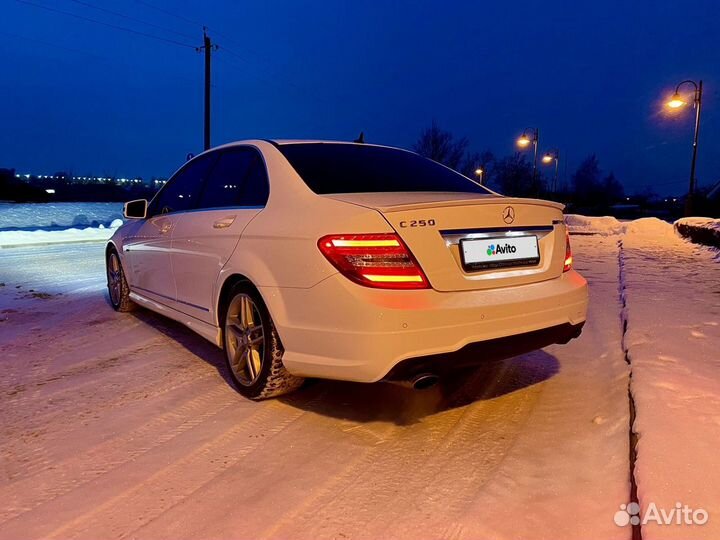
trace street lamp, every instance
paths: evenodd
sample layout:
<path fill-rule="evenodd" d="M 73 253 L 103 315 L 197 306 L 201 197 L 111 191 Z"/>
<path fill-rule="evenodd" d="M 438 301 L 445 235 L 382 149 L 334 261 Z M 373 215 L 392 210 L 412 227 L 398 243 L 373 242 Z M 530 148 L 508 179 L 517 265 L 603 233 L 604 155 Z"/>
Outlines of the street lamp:
<path fill-rule="evenodd" d="M 485 171 L 480 167 L 477 167 L 474 172 L 475 176 L 478 177 L 478 181 L 481 185 L 483 181 L 483 176 Z"/>
<path fill-rule="evenodd" d="M 667 103 L 667 106 L 672 109 L 679 109 L 687 105 L 687 100 L 682 97 L 679 92 L 682 85 L 691 84 L 694 88 L 693 106 L 695 107 L 695 123 L 693 141 L 693 150 L 689 183 L 689 190 L 685 205 L 685 215 L 688 216 L 692 214 L 693 210 L 693 201 L 696 185 L 696 180 L 695 176 L 700 120 L 703 84 L 701 79 L 698 83 L 692 80 L 686 80 L 679 83 L 676 87 L 675 92 L 671 98 Z"/>
<path fill-rule="evenodd" d="M 539 128 L 525 128 L 521 136 L 517 140 L 516 142 L 519 147 L 523 149 L 527 148 L 531 143 L 534 147 L 533 168 L 533 184 L 536 184 L 537 158 L 539 139 Z"/>
<path fill-rule="evenodd" d="M 555 193 L 558 187 L 559 158 L 559 149 L 554 149 L 545 153 L 542 158 L 542 163 L 547 165 L 554 162 L 555 166 L 554 178 L 551 191 Z"/>

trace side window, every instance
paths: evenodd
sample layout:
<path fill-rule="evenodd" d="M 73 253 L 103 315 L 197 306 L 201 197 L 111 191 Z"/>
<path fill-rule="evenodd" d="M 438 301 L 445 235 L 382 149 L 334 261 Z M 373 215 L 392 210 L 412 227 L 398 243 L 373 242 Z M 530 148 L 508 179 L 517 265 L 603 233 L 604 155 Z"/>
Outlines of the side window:
<path fill-rule="evenodd" d="M 268 181 L 264 163 L 258 152 L 251 148 L 233 148 L 222 152 L 208 179 L 205 183 L 200 199 L 200 208 L 219 208 L 233 206 L 265 206 L 269 193 Z"/>
<path fill-rule="evenodd" d="M 269 195 L 269 182 L 265 164 L 258 151 L 252 150 L 250 162 L 248 170 L 241 194 L 240 193 L 241 204 L 245 206 L 266 206 Z"/>
<path fill-rule="evenodd" d="M 217 157 L 215 153 L 211 153 L 199 157 L 189 162 L 173 176 L 153 200 L 150 214 L 154 215 L 188 210 L 196 207 L 203 182 L 211 166 Z"/>

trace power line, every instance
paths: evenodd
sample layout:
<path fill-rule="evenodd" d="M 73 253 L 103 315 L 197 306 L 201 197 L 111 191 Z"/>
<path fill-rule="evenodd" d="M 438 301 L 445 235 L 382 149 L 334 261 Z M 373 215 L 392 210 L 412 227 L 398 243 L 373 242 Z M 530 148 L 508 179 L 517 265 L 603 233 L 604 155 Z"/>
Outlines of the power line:
<path fill-rule="evenodd" d="M 82 0 L 69 0 L 78 4 L 125 19 L 152 27 L 180 36 L 191 39 L 196 39 L 196 36 L 192 36 L 188 34 L 181 32 L 153 23 L 136 18 L 131 16 L 86 2 Z"/>
<path fill-rule="evenodd" d="M 44 45 L 48 48 L 55 50 L 62 50 L 94 58 L 101 61 L 106 65 L 117 64 L 130 68 L 135 71 L 140 70 L 157 74 L 156 70 L 136 64 L 132 64 L 104 55 L 100 55 L 87 49 L 80 49 L 66 46 L 56 41 L 52 41 L 41 39 L 34 37 L 21 35 L 14 32 L 0 30 L 0 36 L 6 36 L 16 41 L 26 41 L 33 42 Z M 196 80 L 186 76 L 176 74 L 172 76 L 185 81 L 196 82 Z"/>
<path fill-rule="evenodd" d="M 135 0 L 136 2 L 156 10 L 167 15 L 174 17 L 177 19 L 190 24 L 194 26 L 198 26 L 203 27 L 203 23 L 199 22 L 177 14 L 169 10 L 154 5 L 143 0 Z"/>
<path fill-rule="evenodd" d="M 18 2 L 38 8 L 76 18 L 77 19 L 86 21 L 137 35 L 152 39 L 169 43 L 179 46 L 195 49 L 196 47 L 193 45 L 147 33 L 122 26 L 98 20 L 55 8 L 32 2 L 28 0 L 15 0 Z"/>
<path fill-rule="evenodd" d="M 201 22 L 176 13 L 172 11 L 155 5 L 144 0 L 135 0 L 135 2 L 148 7 L 166 15 L 168 15 L 193 26 L 205 28 L 216 36 L 218 36 L 235 45 L 242 48 L 262 60 L 263 56 L 256 51 L 248 47 L 247 44 L 242 44 L 225 34 L 220 32 L 214 27 L 209 26 Z"/>

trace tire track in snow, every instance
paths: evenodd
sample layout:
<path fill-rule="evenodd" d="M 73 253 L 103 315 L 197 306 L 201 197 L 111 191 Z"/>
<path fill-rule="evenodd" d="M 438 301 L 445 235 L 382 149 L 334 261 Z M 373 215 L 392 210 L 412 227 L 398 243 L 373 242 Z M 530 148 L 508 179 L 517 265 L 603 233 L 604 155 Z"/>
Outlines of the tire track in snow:
<path fill-rule="evenodd" d="M 637 455 L 638 434 L 635 430 L 636 407 L 633 392 L 633 376 L 631 355 L 626 341 L 629 321 L 628 317 L 627 290 L 625 272 L 625 258 L 623 241 L 622 237 L 617 241 L 618 251 L 618 277 L 620 302 L 622 306 L 620 316 L 622 328 L 621 344 L 626 361 L 630 369 L 628 377 L 628 388 L 627 393 L 630 413 L 628 430 L 629 442 L 629 466 L 630 486 L 629 503 L 639 503 L 635 470 Z M 632 540 L 642 540 L 642 531 L 641 524 L 632 525 Z"/>
<path fill-rule="evenodd" d="M 96 531 L 103 531 L 102 536 L 131 536 L 134 532 L 184 501 L 194 493 L 237 464 L 307 413 L 274 400 L 253 405 L 261 408 L 248 419 L 206 442 L 184 457 L 156 471 L 148 478 L 52 531 L 46 538 L 74 538 Z M 135 516 L 138 507 L 143 509 L 141 516 Z M 168 486 L 172 486 L 172 492 L 168 493 Z M 225 459 L 212 459 L 221 456 Z"/>
<path fill-rule="evenodd" d="M 403 507 L 395 507 L 392 517 L 385 521 L 397 521 L 409 512 L 421 507 L 421 515 L 412 522 L 411 526 L 403 528 L 403 532 L 417 538 L 424 536 L 448 538 L 460 533 L 455 524 L 472 504 L 477 494 L 504 462 L 523 427 L 529 419 L 534 404 L 542 391 L 542 385 L 535 386 L 502 398 L 508 400 L 506 407 L 498 407 L 499 402 L 489 403 L 482 401 L 473 403 L 454 428 L 455 436 L 448 438 L 423 469 L 423 474 L 411 477 L 412 482 L 407 491 L 412 494 Z M 388 537 L 392 532 L 390 526 L 376 532 L 375 536 Z M 482 448 L 482 454 L 477 453 L 477 448 Z"/>
<path fill-rule="evenodd" d="M 96 373 L 118 367 L 122 368 L 122 372 L 114 374 L 105 373 L 103 377 L 103 383 L 107 383 L 112 378 L 126 379 L 128 375 L 139 370 L 146 370 L 153 367 L 146 364 L 138 363 L 132 364 L 129 359 L 140 361 L 148 359 L 139 355 L 167 345 L 158 337 L 147 341 L 141 345 L 128 348 L 124 350 L 110 352 L 96 357 L 91 361 L 52 374 L 44 378 L 26 382 L 23 386 L 42 387 L 43 397 L 46 401 L 60 399 L 66 394 L 72 394 L 87 386 L 96 386 L 99 382 L 95 379 L 91 379 L 81 382 L 75 382 L 72 387 L 55 388 L 58 383 L 74 377 L 92 375 Z M 17 392 L 12 395 L 19 396 L 6 401 L 6 405 L 21 409 L 37 400 L 32 396 L 26 396 L 24 392 Z M 48 358 L 46 363 L 52 362 L 56 358 Z"/>
<path fill-rule="evenodd" d="M 211 417 L 236 404 L 238 399 L 224 387 L 216 387 L 210 391 L 194 398 L 174 410 L 157 417 L 135 430 L 106 441 L 67 461 L 47 463 L 43 474 L 37 473 L 0 489 L 0 499 L 6 503 L 0 511 L 0 524 L 17 517 L 84 485 L 101 476 L 171 441 L 187 431 L 196 427 Z M 182 422 L 170 429 L 161 430 L 169 424 L 178 420 Z M 22 501 L 21 494 L 30 492 L 32 496 L 28 499 Z M 62 470 L 62 476 L 57 475 L 56 470 Z"/>
<path fill-rule="evenodd" d="M 22 473 L 24 477 L 36 474 L 50 468 L 56 467 L 58 462 L 56 458 L 47 451 L 52 444 L 67 445 L 66 439 L 67 431 L 62 431 L 62 426 L 72 429 L 81 425 L 84 418 L 92 413 L 95 421 L 100 421 L 102 412 L 115 409 L 122 406 L 136 398 L 139 400 L 148 395 L 148 390 L 144 388 L 122 396 L 115 400 L 108 403 L 96 404 L 85 404 L 87 409 L 68 416 L 61 412 L 46 415 L 51 417 L 60 416 L 61 422 L 52 422 L 54 431 L 37 435 L 33 433 L 31 437 L 31 444 L 27 450 L 29 458 L 23 461 Z M 152 392 L 153 399 L 188 388 L 192 388 L 201 381 L 215 378 L 214 374 L 206 374 L 173 384 Z"/>
<path fill-rule="evenodd" d="M 395 435 L 392 442 L 371 447 L 354 460 L 338 475 L 324 484 L 320 491 L 282 519 L 279 523 L 262 534 L 262 538 L 281 538 L 289 535 L 296 522 L 308 523 L 308 537 L 333 537 L 338 534 L 349 534 L 357 528 L 358 514 L 365 516 L 363 534 L 372 537 L 384 537 L 388 529 L 423 502 L 418 502 L 418 496 L 428 485 L 428 478 L 441 479 L 448 464 L 448 454 L 462 454 L 461 448 L 472 453 L 478 429 L 485 423 L 486 401 L 507 378 L 509 365 L 505 362 L 500 373 L 470 405 L 440 412 L 430 421 L 407 427 L 391 426 L 390 433 Z M 449 502 L 439 498 L 433 501 L 443 514 Z M 448 484 L 443 490 L 453 492 L 457 477 L 448 478 Z M 508 438 L 499 444 L 504 447 L 512 443 L 512 439 Z M 508 423 L 501 423 L 498 429 L 507 429 Z M 521 414 L 526 407 L 520 406 L 516 410 Z M 443 415 L 443 422 L 438 421 L 438 415 Z M 471 482 L 467 493 L 473 491 Z M 465 505 L 458 501 L 460 508 Z"/>
<path fill-rule="evenodd" d="M 149 369 L 142 378 L 127 379 L 128 387 L 124 393 L 117 393 L 103 384 L 103 391 L 92 392 L 86 397 L 81 393 L 73 400 L 69 400 L 62 406 L 54 402 L 42 400 L 49 410 L 39 414 L 31 409 L 24 415 L 14 417 L 12 424 L 4 426 L 5 435 L 9 442 L 5 446 L 6 451 L 15 446 L 17 440 L 28 439 L 27 444 L 21 444 L 15 453 L 22 453 L 24 448 L 22 472 L 24 476 L 33 474 L 56 464 L 56 459 L 47 452 L 47 446 L 53 442 L 47 438 L 51 436 L 62 445 L 62 438 L 68 429 L 77 428 L 82 425 L 87 418 L 92 417 L 94 421 L 101 421 L 103 412 L 121 407 L 130 402 L 136 402 L 144 399 L 151 395 L 153 400 L 162 396 L 188 388 L 192 389 L 200 380 L 220 378 L 214 370 L 197 374 L 190 368 L 182 371 L 183 378 L 156 376 L 152 375 L 168 368 L 159 366 Z M 88 397 L 79 408 L 78 398 Z M 13 434 L 12 428 L 22 430 Z M 47 427 L 52 425 L 52 431 Z M 224 380 L 221 388 L 225 387 Z M 142 381 L 142 385 L 135 384 Z"/>

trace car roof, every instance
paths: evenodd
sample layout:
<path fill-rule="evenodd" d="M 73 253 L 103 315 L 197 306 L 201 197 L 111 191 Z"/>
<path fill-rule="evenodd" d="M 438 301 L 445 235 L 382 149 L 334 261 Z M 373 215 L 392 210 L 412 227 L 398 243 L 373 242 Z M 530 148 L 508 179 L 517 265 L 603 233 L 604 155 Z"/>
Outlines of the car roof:
<path fill-rule="evenodd" d="M 251 140 L 240 140 L 231 142 L 212 148 L 213 150 L 219 148 L 224 148 L 241 145 L 255 144 L 259 142 L 264 142 L 272 144 L 275 146 L 283 146 L 297 144 L 339 144 L 365 146 L 387 148 L 398 150 L 411 152 L 412 151 L 402 148 L 385 145 L 368 143 L 366 142 L 360 143 L 353 141 L 330 140 L 310 139 L 253 139 Z"/>

